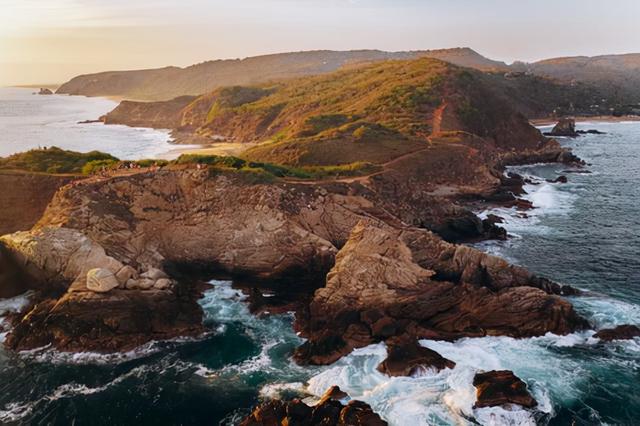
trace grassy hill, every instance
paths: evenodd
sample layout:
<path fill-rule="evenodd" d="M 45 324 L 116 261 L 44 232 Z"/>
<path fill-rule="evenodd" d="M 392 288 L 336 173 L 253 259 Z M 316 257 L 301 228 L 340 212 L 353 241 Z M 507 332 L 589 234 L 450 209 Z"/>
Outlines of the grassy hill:
<path fill-rule="evenodd" d="M 458 48 L 427 51 L 403 52 L 386 52 L 374 50 L 346 51 L 319 51 L 286 53 L 253 57 L 242 59 L 209 61 L 183 68 L 169 67 L 158 69 L 127 71 L 112 71 L 79 76 L 62 85 L 56 93 L 91 96 L 119 96 L 127 99 L 144 100 L 167 100 L 186 95 L 200 95 L 220 87 L 238 85 L 252 85 L 277 80 L 330 73 L 339 69 L 359 64 L 392 59 L 400 60 L 422 57 L 430 57 L 447 61 L 456 64 L 486 71 L 493 70 L 507 70 L 506 64 L 488 59 L 468 48 Z"/>
<path fill-rule="evenodd" d="M 222 88 L 189 102 L 175 103 L 173 109 L 165 110 L 164 122 L 180 123 L 176 130 L 192 133 L 209 140 L 221 139 L 237 142 L 266 142 L 245 152 L 246 159 L 289 165 L 334 165 L 358 162 L 383 163 L 399 156 L 425 148 L 430 142 L 431 136 L 453 131 L 461 131 L 487 138 L 499 148 L 508 149 L 537 144 L 541 135 L 530 126 L 524 116 L 516 112 L 505 96 L 507 81 L 502 77 L 455 66 L 439 60 L 422 58 L 408 61 L 389 61 L 341 70 L 327 75 L 288 80 L 277 83 L 252 86 L 237 86 Z M 137 125 L 142 111 L 147 108 L 153 121 L 157 121 L 158 103 L 144 103 L 126 102 L 107 115 L 106 121 L 125 123 L 134 115 Z"/>

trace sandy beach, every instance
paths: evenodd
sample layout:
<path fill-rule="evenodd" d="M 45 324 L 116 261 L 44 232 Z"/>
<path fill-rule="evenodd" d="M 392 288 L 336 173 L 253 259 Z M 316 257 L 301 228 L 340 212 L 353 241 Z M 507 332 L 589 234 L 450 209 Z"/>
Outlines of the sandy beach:
<path fill-rule="evenodd" d="M 164 154 L 159 155 L 159 158 L 164 159 L 174 159 L 183 154 L 212 155 L 227 156 L 238 156 L 246 150 L 255 146 L 259 145 L 259 143 L 241 143 L 221 142 L 208 145 L 194 146 L 195 145 L 182 146 L 176 145 L 176 148 Z"/>

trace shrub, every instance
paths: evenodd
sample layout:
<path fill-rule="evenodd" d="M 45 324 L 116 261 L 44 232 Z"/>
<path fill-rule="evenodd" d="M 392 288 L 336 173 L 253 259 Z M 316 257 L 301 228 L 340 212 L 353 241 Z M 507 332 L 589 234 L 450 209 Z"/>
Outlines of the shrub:
<path fill-rule="evenodd" d="M 133 162 L 136 164 L 141 167 L 145 168 L 153 166 L 159 166 L 163 167 L 169 164 L 169 161 L 165 160 L 147 159 L 142 159 L 144 160 L 140 160 Z"/>
<path fill-rule="evenodd" d="M 97 160 L 91 161 L 85 164 L 81 170 L 82 174 L 87 175 L 93 174 L 104 169 L 112 169 L 121 163 L 117 160 L 105 159 L 107 160 Z"/>
<path fill-rule="evenodd" d="M 0 168 L 25 170 L 35 172 L 58 173 L 81 173 L 86 164 L 95 161 L 119 161 L 116 157 L 97 151 L 82 153 L 71 151 L 67 151 L 56 147 L 52 147 L 47 149 L 36 149 L 21 153 L 16 154 L 0 160 Z"/>

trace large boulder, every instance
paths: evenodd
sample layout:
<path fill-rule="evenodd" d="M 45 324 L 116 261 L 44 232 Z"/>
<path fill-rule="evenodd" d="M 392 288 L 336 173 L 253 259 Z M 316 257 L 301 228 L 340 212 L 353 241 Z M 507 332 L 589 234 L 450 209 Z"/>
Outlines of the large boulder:
<path fill-rule="evenodd" d="M 87 289 L 97 293 L 106 293 L 116 288 L 120 285 L 114 273 L 105 268 L 96 268 L 87 272 L 86 279 L 86 285 Z"/>
<path fill-rule="evenodd" d="M 499 406 L 507 404 L 516 404 L 528 408 L 532 408 L 537 406 L 537 402 L 528 391 L 525 383 L 517 377 L 510 371 L 492 371 L 476 374 L 474 378 L 473 383 L 477 390 L 477 400 L 473 408 L 479 408 Z"/>

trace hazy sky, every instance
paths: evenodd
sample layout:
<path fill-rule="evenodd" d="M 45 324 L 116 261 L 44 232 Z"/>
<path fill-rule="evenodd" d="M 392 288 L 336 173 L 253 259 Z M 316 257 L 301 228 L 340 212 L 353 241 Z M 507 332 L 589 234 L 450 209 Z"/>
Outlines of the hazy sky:
<path fill-rule="evenodd" d="M 640 52 L 640 0 L 539 0 L 535 1 L 513 0 L 0 0 L 0 85 L 61 82 L 77 74 L 115 69 L 128 69 L 176 65 L 183 66 L 211 59 L 243 57 L 276 52 L 318 49 L 344 50 L 366 48 L 389 50 L 411 50 L 469 46 L 489 57 L 510 62 L 517 59 L 528 61 L 556 56 Z"/>

